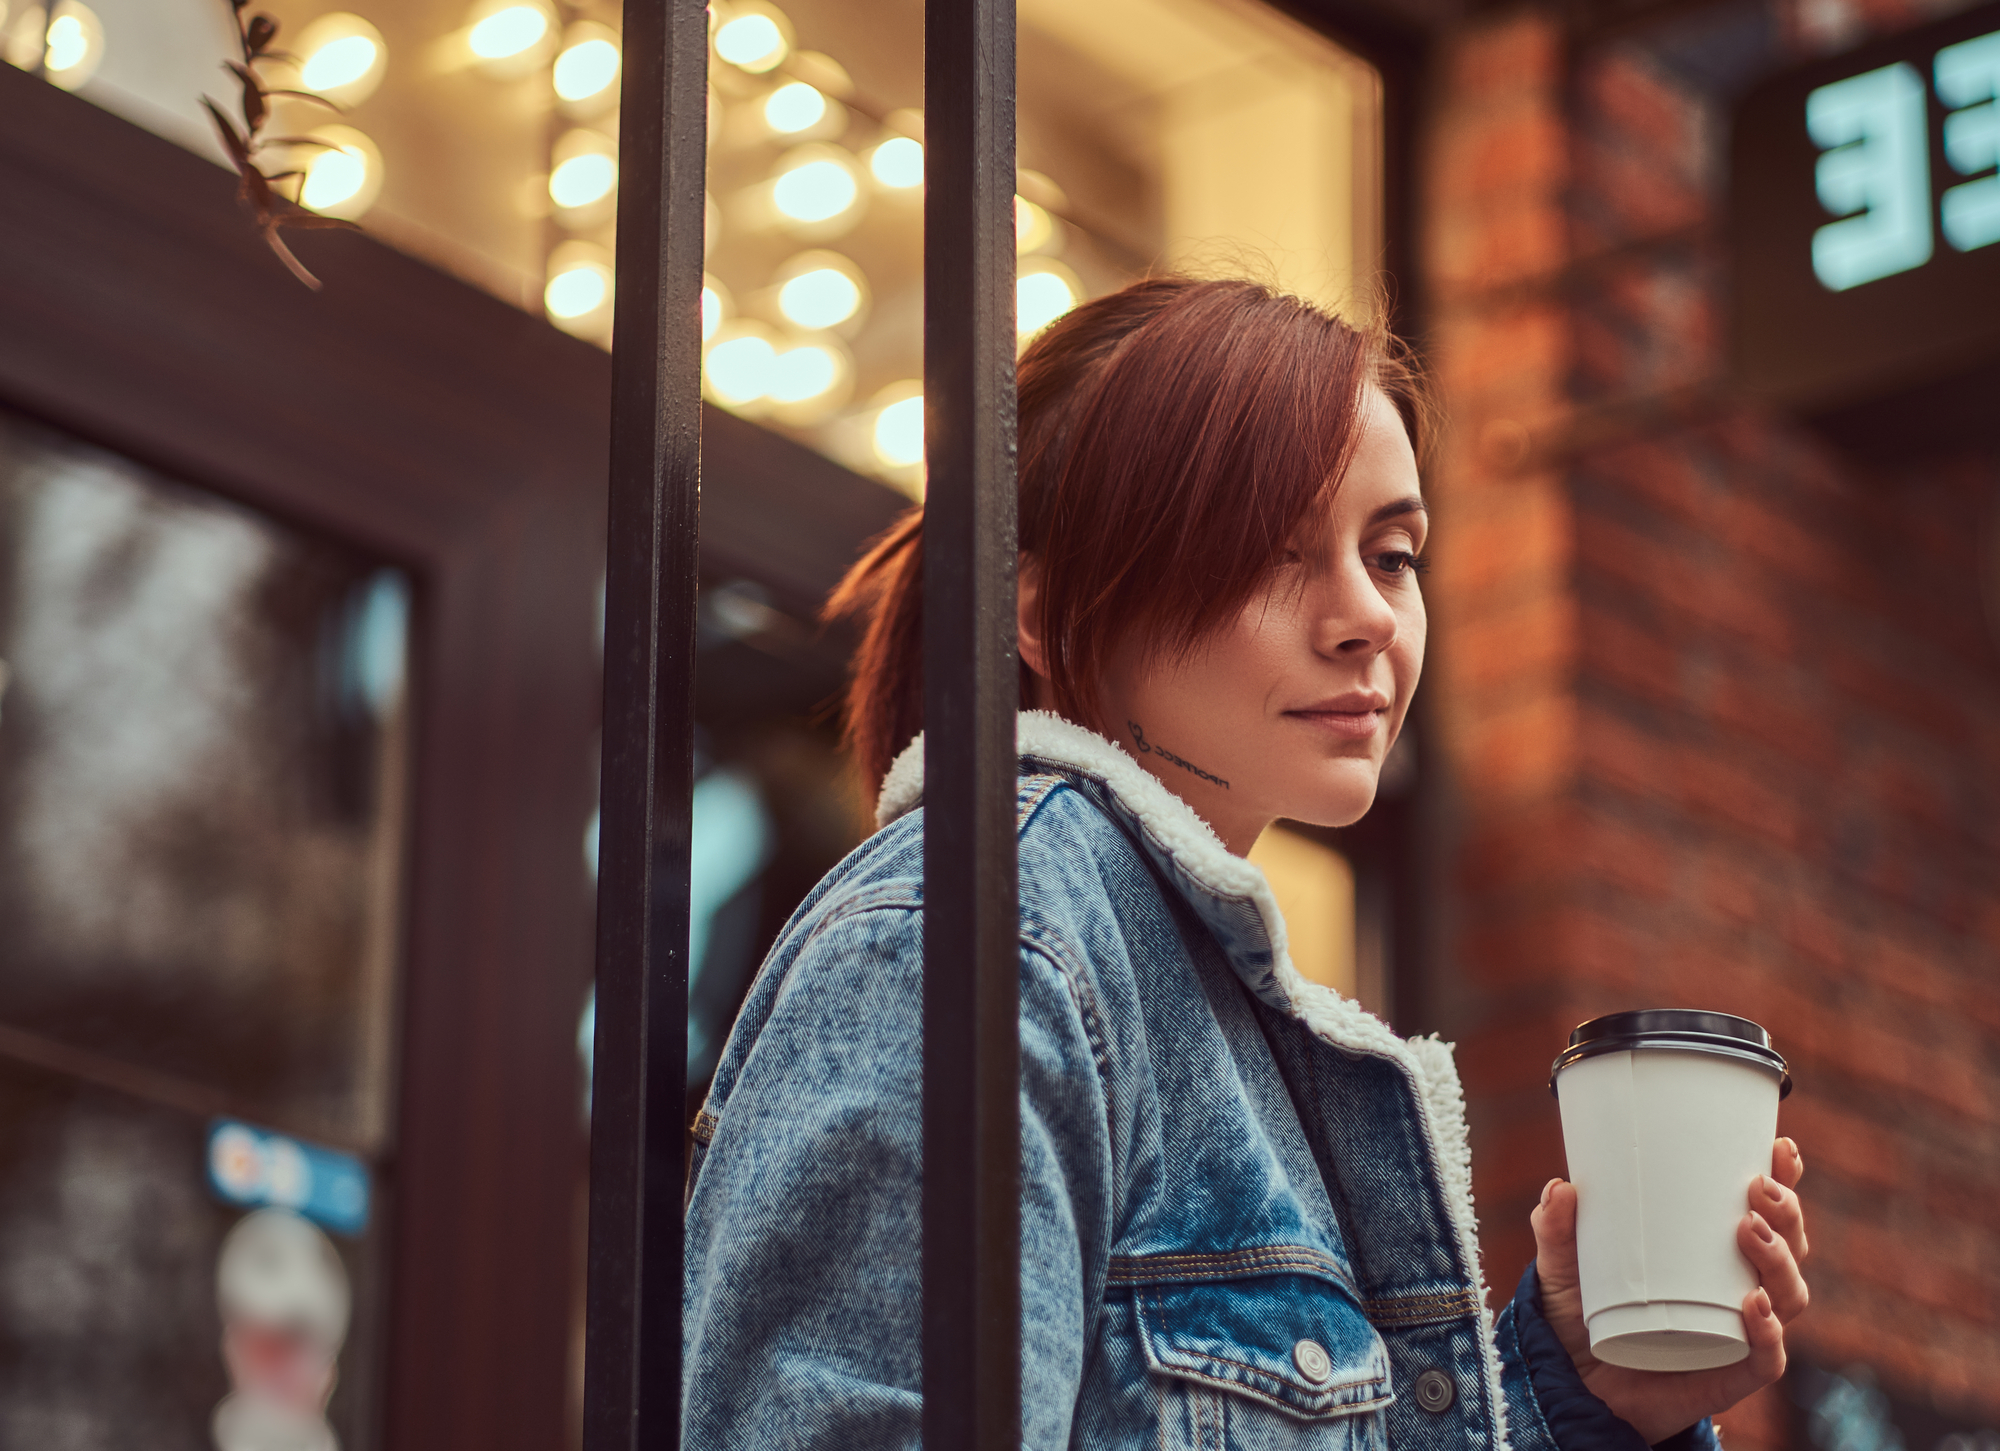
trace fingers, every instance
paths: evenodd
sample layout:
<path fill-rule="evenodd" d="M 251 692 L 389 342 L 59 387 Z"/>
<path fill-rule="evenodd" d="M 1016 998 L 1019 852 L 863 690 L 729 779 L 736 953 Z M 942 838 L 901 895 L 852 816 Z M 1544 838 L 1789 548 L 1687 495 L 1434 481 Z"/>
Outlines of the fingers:
<path fill-rule="evenodd" d="M 1803 1159 L 1796 1142 L 1788 1137 L 1780 1137 L 1774 1143 L 1772 1174 L 1786 1186 L 1795 1188 L 1803 1174 Z"/>
<path fill-rule="evenodd" d="M 1536 1267 L 1544 1316 L 1579 1366 L 1589 1362 L 1589 1338 L 1583 1321 L 1576 1237 L 1576 1192 L 1573 1186 L 1557 1178 L 1545 1185 L 1540 1201 L 1530 1217 L 1537 1244 Z"/>
<path fill-rule="evenodd" d="M 1531 1214 L 1531 1225 L 1536 1236 L 1538 1271 L 1546 1286 L 1552 1271 L 1557 1272 L 1559 1283 L 1573 1282 L 1576 1277 L 1576 1192 L 1573 1186 L 1560 1179 L 1552 1179 L 1545 1186 L 1536 1209 Z"/>
<path fill-rule="evenodd" d="M 1744 1298 L 1743 1317 L 1751 1352 L 1741 1366 L 1742 1370 L 1754 1380 L 1754 1389 L 1774 1382 L 1784 1373 L 1786 1365 L 1783 1324 L 1772 1299 L 1765 1289 L 1761 1287 Z"/>
<path fill-rule="evenodd" d="M 1781 1323 L 1789 1323 L 1806 1309 L 1810 1298 L 1809 1291 L 1788 1243 L 1761 1214 L 1753 1212 L 1739 1222 L 1737 1238 L 1739 1247 L 1758 1275 L 1768 1308 L 1772 1309 Z"/>
<path fill-rule="evenodd" d="M 1787 1241 L 1795 1261 L 1802 1263 L 1808 1257 L 1809 1249 L 1805 1228 L 1802 1202 L 1794 1191 L 1767 1174 L 1752 1181 L 1749 1192 L 1749 1207 L 1753 1213 L 1759 1214 Z"/>

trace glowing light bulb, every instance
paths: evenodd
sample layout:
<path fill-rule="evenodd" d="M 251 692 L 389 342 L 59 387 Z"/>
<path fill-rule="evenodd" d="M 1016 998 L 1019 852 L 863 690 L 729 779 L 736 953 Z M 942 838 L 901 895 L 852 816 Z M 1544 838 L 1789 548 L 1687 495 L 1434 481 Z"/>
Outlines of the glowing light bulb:
<path fill-rule="evenodd" d="M 557 206 L 572 209 L 587 206 L 604 198 L 616 187 L 618 166 L 613 158 L 599 152 L 585 152 L 563 161 L 554 168 L 549 179 L 549 194 Z"/>
<path fill-rule="evenodd" d="M 828 157 L 804 162 L 783 173 L 774 184 L 772 195 L 774 204 L 781 213 L 797 221 L 812 223 L 827 221 L 839 216 L 852 206 L 860 194 L 855 179 L 846 167 Z"/>
<path fill-rule="evenodd" d="M 560 53 L 554 65 L 553 84 L 557 95 L 562 101 L 574 103 L 586 100 L 604 91 L 616 81 L 622 60 L 618 46 L 609 39 L 594 37 L 572 44 Z"/>
<path fill-rule="evenodd" d="M 893 189 L 906 189 L 923 185 L 924 176 L 924 153 L 922 144 L 910 137 L 893 137 L 877 146 L 870 157 L 871 172 L 879 183 Z"/>
<path fill-rule="evenodd" d="M 350 35 L 333 40 L 313 51 L 303 65 L 301 76 L 303 88 L 317 92 L 324 92 L 348 85 L 364 77 L 375 64 L 379 49 L 374 41 L 363 35 Z"/>
<path fill-rule="evenodd" d="M 301 140 L 291 151 L 292 165 L 305 173 L 299 184 L 298 202 L 310 210 L 346 219 L 358 218 L 373 205 L 381 189 L 383 169 L 379 150 L 368 136 L 347 126 L 320 127 Z"/>
<path fill-rule="evenodd" d="M 387 47 L 379 31 L 366 19 L 348 12 L 331 12 L 308 24 L 296 40 L 295 53 L 300 56 L 299 87 L 345 107 L 367 100 L 379 84 L 387 65 Z"/>
<path fill-rule="evenodd" d="M 531 5 L 514 5 L 489 15 L 474 24 L 468 36 L 468 43 L 474 55 L 484 60 L 499 60 L 519 55 L 535 47 L 549 31 L 549 18 L 542 9 Z"/>
<path fill-rule="evenodd" d="M 82 21 L 74 14 L 61 14 L 51 24 L 47 32 L 47 50 L 45 64 L 47 70 L 57 72 L 73 69 L 84 62 L 89 52 L 89 39 Z"/>
<path fill-rule="evenodd" d="M 777 353 L 769 340 L 759 332 L 747 331 L 715 341 L 708 349 L 703 362 L 704 376 L 712 393 L 724 404 L 738 408 L 757 402 L 766 396 L 773 381 Z"/>
<path fill-rule="evenodd" d="M 320 151 L 308 164 L 300 196 L 301 204 L 314 211 L 324 211 L 351 200 L 361 192 L 368 179 L 368 160 L 358 148 L 350 146 Z"/>
<path fill-rule="evenodd" d="M 923 462 L 924 455 L 924 422 L 923 399 L 920 394 L 889 404 L 877 414 L 873 430 L 873 447 L 878 459 L 890 467 L 906 467 Z"/>
<path fill-rule="evenodd" d="M 25 9 L 16 25 L 17 38 L 26 30 L 26 47 L 32 47 L 37 31 L 44 45 L 43 66 L 48 81 L 62 89 L 75 90 L 91 79 L 103 57 L 104 41 L 102 25 L 93 11 L 76 0 L 61 0 L 53 8 L 45 31 L 41 29 L 43 11 L 34 5 Z"/>
<path fill-rule="evenodd" d="M 818 89 L 803 82 L 791 82 L 771 92 L 764 105 L 764 119 L 773 131 L 786 134 L 804 131 L 819 123 L 827 113 L 827 101 Z"/>
<path fill-rule="evenodd" d="M 841 361 L 830 349 L 816 344 L 806 344 L 791 348 L 777 355 L 771 371 L 767 394 L 779 403 L 794 404 L 817 398 L 831 390 L 839 380 L 842 369 Z"/>
<path fill-rule="evenodd" d="M 1040 270 L 1023 274 L 1017 278 L 1017 333 L 1024 337 L 1040 330 L 1073 308 L 1078 300 L 1077 292 L 1067 278 L 1052 270 Z"/>
<path fill-rule="evenodd" d="M 773 18 L 765 14 L 754 12 L 738 16 L 722 25 L 715 34 L 714 43 L 717 54 L 726 61 L 752 73 L 761 73 L 771 70 L 785 58 L 789 48 L 785 35 Z"/>
<path fill-rule="evenodd" d="M 778 303 L 783 316 L 799 326 L 812 329 L 832 328 L 852 317 L 860 307 L 862 300 L 861 288 L 853 278 L 837 267 L 828 266 L 806 271 L 786 281 L 779 290 Z"/>
<path fill-rule="evenodd" d="M 574 319 L 595 311 L 609 300 L 611 289 L 610 270 L 598 264 L 582 263 L 571 267 L 551 277 L 545 290 L 545 307 L 552 317 L 559 319 Z"/>

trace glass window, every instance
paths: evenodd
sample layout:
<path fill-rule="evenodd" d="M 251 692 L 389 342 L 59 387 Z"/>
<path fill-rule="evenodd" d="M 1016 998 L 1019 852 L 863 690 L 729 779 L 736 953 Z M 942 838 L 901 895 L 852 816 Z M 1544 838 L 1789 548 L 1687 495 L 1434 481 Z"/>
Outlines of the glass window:
<path fill-rule="evenodd" d="M 410 591 L 403 574 L 13 415 L 0 413 L 0 915 L 0 1295 L 0 1445 L 201 1447 L 226 1389 L 216 1273 L 224 1239 L 247 1205 L 293 1205 L 341 1234 L 337 1247 L 296 1220 L 286 1232 L 342 1304 L 331 1416 L 345 1446 L 365 1445 L 375 1228 L 362 1217 L 367 1170 L 387 1138 L 408 745 L 405 663 Z M 222 1113 L 284 1132 L 214 1138 Z M 274 1330 L 237 1327 L 239 1363 L 247 1335 L 272 1354 Z"/>

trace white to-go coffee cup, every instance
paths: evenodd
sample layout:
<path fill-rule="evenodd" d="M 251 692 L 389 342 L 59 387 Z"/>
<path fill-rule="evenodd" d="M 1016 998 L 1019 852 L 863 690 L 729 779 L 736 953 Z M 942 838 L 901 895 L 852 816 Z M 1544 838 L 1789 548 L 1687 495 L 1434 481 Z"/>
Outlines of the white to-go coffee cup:
<path fill-rule="evenodd" d="M 1786 1064 L 1763 1028 L 1742 1017 L 1712 1012 L 1661 1009 L 1617 1013 L 1581 1024 L 1552 1068 L 1551 1086 L 1559 1101 L 1570 1177 L 1578 1196 L 1577 1238 L 1583 1312 L 1594 1356 L 1610 1364 L 1643 1370 L 1691 1371 L 1733 1364 L 1749 1354 L 1740 1306 L 1758 1279 L 1736 1246 L 1736 1225 L 1748 1211 L 1748 1188 L 1757 1175 L 1770 1173 L 1779 1101 L 1791 1089 Z"/>

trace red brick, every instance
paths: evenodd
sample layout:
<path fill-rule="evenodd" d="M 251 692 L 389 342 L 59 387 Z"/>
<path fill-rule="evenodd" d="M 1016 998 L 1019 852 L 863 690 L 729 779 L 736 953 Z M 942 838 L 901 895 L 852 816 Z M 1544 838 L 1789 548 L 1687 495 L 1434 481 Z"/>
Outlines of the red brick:
<path fill-rule="evenodd" d="M 1726 759 L 1714 750 L 1683 746 L 1673 769 L 1681 798 L 1693 811 L 1723 825 L 1737 827 L 1784 849 L 1795 847 L 1799 839 L 1799 814 L 1796 800 L 1766 783 L 1765 774 L 1738 761 Z"/>
<path fill-rule="evenodd" d="M 1772 894 L 1751 868 L 1737 859 L 1710 854 L 1700 862 L 1695 875 L 1695 898 L 1713 913 L 1735 924 L 1768 923 L 1776 914 Z"/>
<path fill-rule="evenodd" d="M 1612 480 L 1669 515 L 1694 526 L 1704 526 L 1713 509 L 1708 482 L 1684 450 L 1661 440 L 1647 439 L 1592 453 L 1587 461 L 1591 477 Z"/>
<path fill-rule="evenodd" d="M 1479 103 L 1491 104 L 1496 97 L 1554 94 L 1561 83 L 1561 43 L 1559 30 L 1549 19 L 1523 15 L 1464 34 L 1453 47 L 1446 62 L 1449 95 L 1457 108 L 1464 109 Z"/>
<path fill-rule="evenodd" d="M 1767 507 L 1763 502 L 1738 494 L 1718 503 L 1714 527 L 1721 542 L 1807 585 L 1838 589 L 1855 564 L 1832 541 L 1812 531 L 1797 520 Z"/>
<path fill-rule="evenodd" d="M 1585 775 L 1645 798 L 1671 800 L 1674 793 L 1674 750 L 1671 745 L 1599 710 L 1586 710 L 1579 720 L 1580 767 Z"/>
<path fill-rule="evenodd" d="M 1577 603 L 1571 593 L 1550 589 L 1466 619 L 1451 631 L 1449 647 L 1455 689 L 1477 693 L 1494 702 L 1525 693 L 1541 693 L 1551 684 L 1565 684 L 1576 660 Z"/>
<path fill-rule="evenodd" d="M 1480 720 L 1468 744 L 1469 769 L 1484 799 L 1514 802 L 1559 790 L 1571 779 L 1575 766 L 1576 711 L 1573 701 L 1564 694 L 1550 693 L 1494 711 Z"/>
<path fill-rule="evenodd" d="M 1940 1255 L 1940 1247 L 1878 1226 L 1851 1221 L 1841 1225 L 1834 1238 L 1830 1259 L 1836 1256 L 1844 1273 L 1877 1285 L 1926 1308 L 1982 1326 L 1994 1324 L 2000 1302 L 2000 1287 L 1983 1275 L 1969 1273 L 1960 1256 Z"/>
<path fill-rule="evenodd" d="M 1698 145 L 1701 134 L 1702 108 L 1696 99 L 1673 87 L 1653 70 L 1624 53 L 1613 53 L 1604 61 L 1585 70 L 1584 89 L 1595 119 L 1641 148 L 1691 176 L 1700 164 Z"/>
<path fill-rule="evenodd" d="M 1831 711 L 1793 684 L 1793 670 L 1739 668 L 1722 673 L 1714 681 L 1706 703 L 1710 720 L 1779 753 L 1788 766 L 1830 774 L 1846 760 Z"/>
<path fill-rule="evenodd" d="M 1643 700 L 1669 707 L 1685 705 L 1681 684 L 1682 658 L 1678 643 L 1602 608 L 1582 614 L 1580 666 L 1590 677 L 1615 684 Z"/>
<path fill-rule="evenodd" d="M 1809 1169 L 1808 1179 L 1801 1181 L 1801 1191 L 1810 1195 L 1812 1184 L 1822 1172 L 1876 1192 L 1891 1193 L 1904 1188 L 1908 1166 L 1902 1137 L 1854 1114 L 1822 1095 L 1797 1091 L 1784 1103 L 1781 1132 L 1794 1138 Z"/>
<path fill-rule="evenodd" d="M 1493 815 L 1468 832 L 1460 852 L 1456 884 L 1461 891 L 1480 897 L 1512 892 L 1527 885 L 1564 882 L 1574 871 L 1576 858 L 1572 843 L 1573 814 L 1567 802 L 1555 801 Z"/>
<path fill-rule="evenodd" d="M 1646 899 L 1665 900 L 1675 898 L 1682 883 L 1680 865 L 1656 832 L 1640 829 L 1620 821 L 1596 814 L 1584 816 L 1574 824 L 1570 848 L 1584 873 Z"/>

